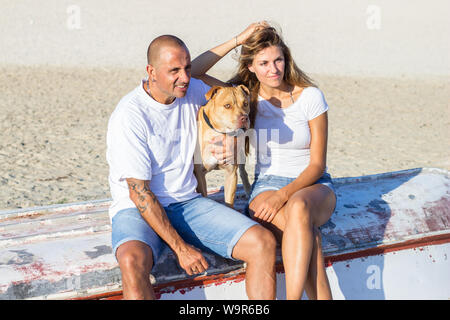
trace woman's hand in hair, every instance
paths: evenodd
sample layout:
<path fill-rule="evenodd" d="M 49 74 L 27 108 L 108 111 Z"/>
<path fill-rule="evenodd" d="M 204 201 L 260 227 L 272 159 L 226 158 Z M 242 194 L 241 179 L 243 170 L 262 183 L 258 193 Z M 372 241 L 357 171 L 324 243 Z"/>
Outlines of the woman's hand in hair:
<path fill-rule="evenodd" d="M 248 37 L 256 31 L 257 31 L 263 28 L 270 27 L 270 25 L 265 21 L 259 21 L 261 22 L 256 22 L 251 24 L 243 31 L 236 37 L 236 41 L 237 45 L 242 45 L 248 38 Z"/>

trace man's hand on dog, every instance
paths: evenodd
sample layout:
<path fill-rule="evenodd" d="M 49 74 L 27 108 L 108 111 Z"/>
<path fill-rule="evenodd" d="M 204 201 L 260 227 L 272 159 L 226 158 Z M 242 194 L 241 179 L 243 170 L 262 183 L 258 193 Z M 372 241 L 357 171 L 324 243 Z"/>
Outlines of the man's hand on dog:
<path fill-rule="evenodd" d="M 226 135 L 220 135 L 215 137 L 210 141 L 211 148 L 211 154 L 218 160 L 218 164 L 222 165 L 233 164 L 235 163 L 235 147 L 236 141 L 235 137 Z"/>

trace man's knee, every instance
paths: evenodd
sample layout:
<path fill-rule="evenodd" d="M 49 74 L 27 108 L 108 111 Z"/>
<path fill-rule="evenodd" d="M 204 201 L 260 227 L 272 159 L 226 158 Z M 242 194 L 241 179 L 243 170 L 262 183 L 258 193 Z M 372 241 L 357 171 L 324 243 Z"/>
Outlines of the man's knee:
<path fill-rule="evenodd" d="M 131 241 L 126 243 L 125 243 L 118 248 L 116 254 L 119 265 L 122 272 L 150 272 L 153 264 L 153 256 L 151 248 L 147 245 L 141 242 L 137 241 Z"/>
<path fill-rule="evenodd" d="M 245 250 L 240 250 L 243 254 L 242 260 L 247 260 L 253 257 L 274 257 L 275 255 L 277 242 L 273 233 L 260 225 L 257 225 L 252 227 L 246 231 L 243 236 L 238 243 L 239 246 Z"/>

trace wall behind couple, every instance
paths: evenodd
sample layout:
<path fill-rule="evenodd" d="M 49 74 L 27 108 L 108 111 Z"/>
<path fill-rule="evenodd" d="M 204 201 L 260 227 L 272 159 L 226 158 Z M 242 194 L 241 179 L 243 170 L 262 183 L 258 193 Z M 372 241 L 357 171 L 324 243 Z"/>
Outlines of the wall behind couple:
<path fill-rule="evenodd" d="M 86 67 L 112 67 L 141 68 L 145 63 L 145 51 L 150 40 L 163 33 L 175 34 L 185 40 L 193 57 L 222 41 L 227 40 L 245 28 L 251 22 L 266 19 L 277 23 L 300 66 L 309 73 L 345 75 L 402 76 L 433 75 L 450 75 L 450 65 L 448 55 L 450 51 L 448 14 L 450 10 L 450 2 L 443 0 L 428 2 L 421 0 L 366 0 L 360 1 L 344 0 L 336 1 L 328 0 L 310 1 L 288 0 L 276 2 L 267 0 L 249 1 L 234 0 L 224 1 L 193 0 L 189 1 L 99 0 L 41 0 L 18 0 L 12 1 L 0 0 L 2 15 L 0 34 L 2 45 L 0 64 L 43 65 Z M 231 74 L 236 64 L 230 55 L 215 67 L 215 73 Z"/>

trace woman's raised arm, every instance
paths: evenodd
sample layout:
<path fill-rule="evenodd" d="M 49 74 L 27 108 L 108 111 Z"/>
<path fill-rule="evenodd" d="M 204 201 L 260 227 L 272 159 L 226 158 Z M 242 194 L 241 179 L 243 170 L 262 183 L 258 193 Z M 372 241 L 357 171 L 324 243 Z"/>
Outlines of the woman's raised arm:
<path fill-rule="evenodd" d="M 238 35 L 227 41 L 201 54 L 192 61 L 191 72 L 191 76 L 202 80 L 206 83 L 211 86 L 217 85 L 224 86 L 230 86 L 230 85 L 220 80 L 210 76 L 206 74 L 217 62 L 232 50 L 240 45 L 256 30 L 261 27 L 264 27 L 268 24 L 265 22 L 260 22 L 256 23 L 253 23 Z"/>

